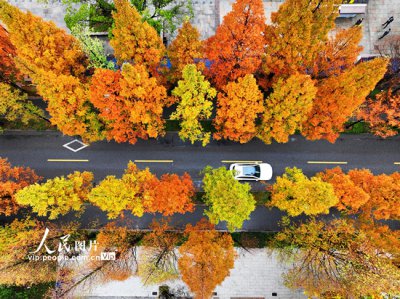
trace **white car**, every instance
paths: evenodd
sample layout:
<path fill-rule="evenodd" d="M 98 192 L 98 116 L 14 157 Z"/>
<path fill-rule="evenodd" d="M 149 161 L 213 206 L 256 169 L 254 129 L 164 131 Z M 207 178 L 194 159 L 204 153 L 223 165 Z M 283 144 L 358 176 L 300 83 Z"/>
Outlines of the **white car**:
<path fill-rule="evenodd" d="M 260 181 L 269 180 L 272 178 L 273 172 L 271 165 L 267 163 L 258 163 L 254 164 L 246 163 L 234 163 L 236 164 L 231 164 L 229 169 L 233 172 L 234 178 L 237 180 L 249 180 Z"/>

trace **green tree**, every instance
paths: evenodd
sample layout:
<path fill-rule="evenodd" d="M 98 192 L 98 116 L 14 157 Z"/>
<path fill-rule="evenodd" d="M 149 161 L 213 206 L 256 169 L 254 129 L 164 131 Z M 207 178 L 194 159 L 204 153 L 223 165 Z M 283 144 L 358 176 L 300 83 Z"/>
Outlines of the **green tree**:
<path fill-rule="evenodd" d="M 62 176 L 47 180 L 44 184 L 35 184 L 28 186 L 16 193 L 16 202 L 21 205 L 31 206 L 33 211 L 37 213 L 40 216 L 47 216 L 51 219 L 55 219 L 60 215 L 64 215 L 73 210 L 76 211 L 80 211 L 85 200 L 92 186 L 93 176 L 92 172 L 74 172 L 66 177 Z"/>
<path fill-rule="evenodd" d="M 98 38 L 93 38 L 90 36 L 91 32 L 88 27 L 83 26 L 78 24 L 71 28 L 71 34 L 75 36 L 79 41 L 83 50 L 89 59 L 89 67 L 98 68 L 110 69 L 114 69 L 116 67 L 112 61 L 107 61 L 103 44 Z"/>
<path fill-rule="evenodd" d="M 203 171 L 205 175 L 203 180 L 205 196 L 204 197 L 205 202 L 208 206 L 208 210 L 205 211 L 205 213 L 213 224 L 217 224 L 221 221 L 226 221 L 228 230 L 233 231 L 242 227 L 244 221 L 249 219 L 251 212 L 255 210 L 256 202 L 252 194 L 250 193 L 251 187 L 248 183 L 243 184 L 235 180 L 232 172 L 223 167 L 214 169 L 208 165 Z"/>
<path fill-rule="evenodd" d="M 317 177 L 307 178 L 300 169 L 295 167 L 293 168 L 286 168 L 285 173 L 276 179 L 276 183 L 271 187 L 271 200 L 267 205 L 271 207 L 276 207 L 287 212 L 291 216 L 297 216 L 303 213 L 307 215 L 328 214 L 329 212 L 329 208 L 336 205 L 339 201 L 335 194 L 334 189 L 332 185 L 323 181 L 321 178 Z"/>
<path fill-rule="evenodd" d="M 212 113 L 213 104 L 212 100 L 217 94 L 216 90 L 210 86 L 210 84 L 196 67 L 194 64 L 189 64 L 184 67 L 183 72 L 183 80 L 178 81 L 178 85 L 172 92 L 173 95 L 180 98 L 176 111 L 171 115 L 171 119 L 181 120 L 181 129 L 178 133 L 182 140 L 189 139 L 192 144 L 196 141 L 202 141 L 202 145 L 204 146 L 209 143 L 210 137 L 211 134 L 203 130 L 200 120 L 210 118 Z"/>

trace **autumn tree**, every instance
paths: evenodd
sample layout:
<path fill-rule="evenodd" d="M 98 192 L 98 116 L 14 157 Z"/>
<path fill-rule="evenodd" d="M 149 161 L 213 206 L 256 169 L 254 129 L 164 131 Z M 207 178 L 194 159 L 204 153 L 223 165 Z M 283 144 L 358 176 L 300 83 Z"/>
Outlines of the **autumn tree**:
<path fill-rule="evenodd" d="M 13 168 L 10 163 L 5 159 L 0 158 L 0 214 L 5 214 L 3 215 L 9 216 L 13 214 L 16 214 L 19 209 L 19 206 L 16 201 L 15 196 L 18 191 L 28 186 L 37 182 L 43 178 L 39 177 L 33 170 L 28 167 L 14 166 Z"/>
<path fill-rule="evenodd" d="M 360 44 L 362 37 L 362 26 L 353 26 L 346 29 L 339 29 L 335 30 L 333 35 L 326 42 L 322 50 L 317 54 L 312 71 L 312 77 L 320 79 L 338 75 L 347 69 L 354 67 L 358 57 L 363 48 Z"/>
<path fill-rule="evenodd" d="M 30 101 L 29 102 L 27 94 L 23 93 L 17 89 L 13 89 L 10 85 L 0 82 L 0 116 L 3 116 L 6 121 L 12 122 L 19 121 L 24 124 L 27 125 L 32 121 L 43 119 L 47 120 L 44 115 L 44 112 Z M 0 132 L 2 131 L 2 127 L 0 125 Z"/>
<path fill-rule="evenodd" d="M 57 75 L 70 75 L 82 78 L 87 65 L 87 59 L 78 42 L 73 36 L 66 33 L 65 30 L 59 28 L 52 22 L 46 21 L 41 18 L 36 16 L 29 12 L 23 12 L 17 8 L 9 4 L 4 0 L 0 0 L 0 18 L 7 28 L 10 34 L 10 40 L 16 49 L 17 59 L 15 59 L 16 65 L 22 72 L 32 78 L 33 82 L 37 83 L 36 73 L 40 70 L 53 72 Z"/>
<path fill-rule="evenodd" d="M 10 40 L 8 31 L 0 24 L 0 82 L 11 84 L 15 81 L 20 77 L 20 73 L 18 69 L 17 69 L 15 65 L 14 58 L 16 55 L 16 50 L 14 46 Z"/>
<path fill-rule="evenodd" d="M 305 75 L 295 74 L 286 79 L 279 79 L 273 86 L 273 91 L 265 101 L 265 109 L 261 121 L 261 125 L 259 129 L 258 137 L 269 145 L 273 139 L 279 142 L 284 143 L 288 142 L 289 136 L 299 130 L 301 130 L 302 123 L 307 119 L 308 114 L 312 108 L 314 98 L 316 94 L 317 90 L 309 76 Z"/>
<path fill-rule="evenodd" d="M 165 52 L 165 48 L 160 37 L 155 29 L 142 19 L 136 8 L 131 6 L 130 2 L 127 0 L 115 0 L 114 3 L 117 10 L 113 14 L 115 25 L 112 31 L 113 37 L 110 41 L 111 46 L 113 47 L 115 56 L 118 60 L 119 64 L 126 62 L 132 62 L 136 64 L 141 64 L 147 67 L 148 70 L 156 71 L 155 69 L 159 64 Z"/>
<path fill-rule="evenodd" d="M 317 85 L 318 89 L 316 97 L 314 100 L 313 108 L 308 115 L 308 119 L 303 124 L 302 134 L 309 140 L 326 139 L 333 143 L 344 129 L 344 123 L 364 101 L 366 97 L 373 89 L 379 80 L 384 76 L 388 63 L 386 59 L 379 58 L 369 61 L 360 63 L 353 68 L 347 70 L 337 76 L 333 76 L 320 81 Z"/>
<path fill-rule="evenodd" d="M 352 213 L 357 213 L 359 210 L 370 198 L 369 194 L 363 190 L 360 186 L 358 186 L 351 180 L 350 176 L 344 173 L 343 172 L 340 167 L 337 167 L 332 169 L 327 169 L 323 172 L 319 173 L 315 176 L 321 178 L 325 182 L 329 183 L 333 186 L 335 194 L 340 201 L 335 205 L 339 210 L 343 210 Z"/>
<path fill-rule="evenodd" d="M 101 40 L 97 38 L 91 37 L 91 32 L 89 28 L 78 24 L 71 28 L 71 34 L 76 37 L 79 42 L 82 49 L 88 58 L 89 62 L 88 67 L 98 68 L 113 69 L 116 67 L 112 61 L 107 61 L 107 56 L 106 58 L 104 46 Z"/>
<path fill-rule="evenodd" d="M 380 92 L 379 94 L 375 95 L 375 99 L 371 98 L 368 98 L 365 104 L 365 107 L 362 108 L 358 114 L 358 117 L 362 119 L 368 123 L 372 132 L 376 135 L 385 138 L 399 134 L 398 133 L 398 129 L 400 126 L 400 94 L 393 94 L 392 88 L 388 90 Z"/>
<path fill-rule="evenodd" d="M 330 208 L 334 206 L 338 203 L 338 199 L 335 194 L 332 185 L 323 181 L 318 177 L 307 178 L 300 169 L 294 167 L 292 168 L 286 168 L 285 173 L 281 176 L 277 177 L 276 182 L 271 188 L 271 200 L 267 205 L 271 207 L 276 207 L 287 212 L 291 216 L 297 216 L 303 213 L 307 215 L 328 214 Z"/>
<path fill-rule="evenodd" d="M 104 125 L 98 115 L 93 106 L 89 101 L 89 86 L 83 83 L 76 77 L 69 75 L 58 75 L 52 72 L 41 71 L 38 80 L 38 92 L 48 104 L 47 109 L 51 116 L 50 122 L 57 126 L 60 131 L 67 135 L 73 136 L 80 135 L 85 142 L 92 142 L 104 139 Z"/>
<path fill-rule="evenodd" d="M 382 243 L 378 245 L 370 236 L 368 232 L 356 228 L 356 224 L 349 220 L 343 219 L 333 220 L 328 223 L 312 219 L 306 223 L 286 226 L 276 237 L 276 244 L 279 248 L 281 261 L 291 261 L 291 265 L 284 275 L 284 284 L 291 289 L 302 289 L 310 297 L 338 296 L 344 298 L 357 298 L 367 295 L 379 297 L 383 294 L 395 294 L 400 287 L 400 271 L 394 264 L 393 254 L 384 247 Z"/>
<path fill-rule="evenodd" d="M 259 89 L 255 79 L 253 75 L 246 75 L 246 76 L 237 80 L 237 82 L 229 82 L 218 95 L 217 108 L 217 112 L 214 121 L 216 132 L 213 136 L 217 140 L 222 138 L 245 143 L 251 140 L 257 133 L 256 122 L 257 116 L 264 111 L 263 102 L 263 95 Z"/>
<path fill-rule="evenodd" d="M 180 177 L 175 174 L 165 174 L 161 176 L 161 179 L 154 179 L 149 181 L 146 187 L 150 195 L 151 200 L 147 202 L 146 209 L 147 212 L 156 213 L 162 213 L 164 217 L 179 213 L 183 214 L 187 212 L 193 212 L 194 206 L 192 199 L 195 194 L 195 190 L 192 179 L 189 174 L 185 173 Z"/>
<path fill-rule="evenodd" d="M 172 94 L 180 99 L 175 112 L 172 113 L 170 117 L 173 120 L 181 120 L 179 135 L 182 140 L 189 139 L 192 144 L 196 141 L 202 141 L 202 145 L 204 146 L 209 143 L 211 133 L 205 132 L 200 122 L 202 120 L 210 118 L 212 114 L 213 104 L 212 100 L 217 94 L 216 90 L 210 86 L 210 84 L 204 77 L 194 64 L 188 64 L 183 69 L 183 79 L 178 82 L 178 86 L 173 89 Z"/>
<path fill-rule="evenodd" d="M 179 270 L 182 276 L 182 280 L 187 284 L 189 288 L 194 294 L 196 299 L 206 299 L 211 298 L 212 293 L 216 286 L 222 283 L 233 267 L 236 254 L 233 247 L 233 242 L 232 238 L 229 234 L 216 232 L 213 225 L 207 223 L 204 219 L 193 227 L 189 224 L 185 231 L 188 238 L 186 242 L 179 248 L 180 257 L 178 261 Z"/>
<path fill-rule="evenodd" d="M 129 162 L 126 170 L 121 179 L 119 179 L 114 176 L 108 176 L 92 189 L 88 196 L 88 200 L 94 205 L 99 207 L 101 210 L 106 211 L 109 219 L 115 218 L 122 214 L 124 210 L 128 210 L 132 212 L 132 214 L 139 217 L 143 215 L 147 201 L 151 200 L 150 195 L 146 187 L 146 183 L 155 178 L 154 175 L 150 173 L 149 169 L 139 170 L 133 162 Z"/>
<path fill-rule="evenodd" d="M 64 263 L 63 267 L 59 269 L 58 284 L 53 297 L 62 298 L 76 295 L 75 291 L 79 286 L 79 292 L 88 289 L 94 285 L 102 284 L 114 281 L 124 281 L 136 273 L 137 269 L 136 248 L 138 244 L 142 239 L 144 233 L 127 229 L 126 227 L 114 222 L 111 222 L 100 228 L 95 240 L 91 240 L 87 241 L 86 245 L 89 250 L 89 258 L 83 263 Z M 115 260 L 105 260 L 100 258 L 102 252 L 108 252 L 115 253 Z"/>
<path fill-rule="evenodd" d="M 400 219 L 400 208 L 399 204 L 400 192 L 400 173 L 396 172 L 389 175 L 383 174 L 374 176 L 372 172 L 366 169 L 359 170 L 355 169 L 348 172 L 350 178 L 355 184 L 357 186 L 363 189 L 370 197 L 368 201 L 361 207 L 362 213 L 366 218 L 372 217 L 376 219 Z"/>
<path fill-rule="evenodd" d="M 63 176 L 48 180 L 42 184 L 37 184 L 30 185 L 17 192 L 15 197 L 16 201 L 19 205 L 23 205 L 30 206 L 34 212 L 41 216 L 48 216 L 49 219 L 55 219 L 60 215 L 64 215 L 71 211 L 81 211 L 83 203 L 87 198 L 89 192 L 92 186 L 93 176 L 92 172 L 77 172 L 77 171 L 65 177 Z"/>
<path fill-rule="evenodd" d="M 196 63 L 197 62 L 204 57 L 203 50 L 203 44 L 200 38 L 200 34 L 197 28 L 193 27 L 190 22 L 186 20 L 178 31 L 178 35 L 172 42 L 168 49 L 168 57 L 170 60 L 172 65 L 170 73 L 172 83 L 175 82 L 183 77 L 183 73 L 185 66 Z M 204 69 L 203 68 L 200 62 L 198 65 L 200 70 Z"/>
<path fill-rule="evenodd" d="M 178 259 L 176 247 L 180 238 L 177 233 L 172 231 L 172 228 L 168 225 L 167 221 L 158 222 L 154 219 L 150 226 L 151 231 L 143 237 L 142 244 L 143 245 L 140 249 L 139 259 L 138 274 L 141 278 L 142 282 L 144 285 L 161 283 L 170 280 L 177 279 L 179 275 L 177 264 Z"/>
<path fill-rule="evenodd" d="M 90 93 L 90 100 L 93 104 L 100 112 L 99 117 L 106 125 L 106 138 L 109 140 L 113 139 L 118 142 L 125 142 L 136 143 L 137 138 L 146 139 L 151 138 L 155 138 L 164 134 L 164 121 L 162 118 L 163 107 L 170 103 L 167 97 L 166 89 L 158 84 L 156 78 L 150 78 L 149 74 L 143 65 L 133 65 L 126 63 L 123 67 L 121 72 L 115 72 L 110 70 L 100 69 L 96 70 L 91 82 Z"/>
<path fill-rule="evenodd" d="M 263 2 L 260 0 L 237 0 L 232 6 L 232 11 L 225 16 L 222 23 L 217 29 L 215 35 L 206 40 L 205 45 L 205 55 L 212 63 L 210 68 L 208 74 L 217 87 L 221 88 L 229 82 L 234 81 L 249 74 L 253 74 L 261 65 L 261 55 L 263 54 L 265 42 L 263 35 L 266 20 L 264 14 Z"/>
<path fill-rule="evenodd" d="M 45 232 L 46 226 L 49 230 L 45 244 L 52 250 L 57 249 L 59 238 L 66 232 L 60 227 L 55 227 L 48 223 L 46 224 L 30 218 L 14 219 L 11 223 L 0 226 L 0 236 L 1 240 L 0 253 L 0 283 L 3 285 L 12 285 L 28 287 L 35 284 L 54 282 L 57 276 L 57 261 L 50 260 L 46 261 L 30 259 L 27 257 L 37 250 Z M 36 255 L 40 255 L 46 252 L 43 245 L 42 251 L 36 253 Z M 68 232 L 72 234 L 73 230 L 69 229 Z"/>
<path fill-rule="evenodd" d="M 328 39 L 328 34 L 334 27 L 334 22 L 338 14 L 338 9 L 337 5 L 341 4 L 342 0 L 330 0 L 326 1 L 314 0 L 287 0 L 279 8 L 279 10 L 271 15 L 271 25 L 267 25 L 265 31 L 265 54 L 263 57 L 263 70 L 267 76 L 274 76 L 276 79 L 298 73 L 305 74 L 307 70 L 311 70 L 316 59 L 325 48 L 325 44 Z"/>
<path fill-rule="evenodd" d="M 226 221 L 228 230 L 233 231 L 242 227 L 244 221 L 249 219 L 251 212 L 255 210 L 256 201 L 251 193 L 250 194 L 251 186 L 247 183 L 243 184 L 235 180 L 232 172 L 223 167 L 214 169 L 208 165 L 203 171 L 204 175 L 203 182 L 204 186 L 203 188 L 205 193 L 204 200 L 208 207 L 205 213 L 213 224 L 217 224 L 221 221 Z"/>

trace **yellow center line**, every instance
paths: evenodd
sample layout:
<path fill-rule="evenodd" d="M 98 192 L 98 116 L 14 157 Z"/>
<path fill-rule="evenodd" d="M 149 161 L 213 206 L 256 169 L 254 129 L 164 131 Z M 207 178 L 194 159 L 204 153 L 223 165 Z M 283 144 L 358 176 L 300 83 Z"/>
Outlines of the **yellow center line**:
<path fill-rule="evenodd" d="M 231 160 L 223 160 L 220 162 L 225 163 L 262 163 L 262 161 L 253 161 L 255 160 L 250 161 L 246 161 L 242 160 L 243 161 L 235 160 L 237 161 Z"/>
<path fill-rule="evenodd" d="M 348 162 L 342 161 L 307 161 L 308 164 L 348 164 Z"/>
<path fill-rule="evenodd" d="M 49 159 L 46 161 L 51 162 L 89 162 L 89 160 L 85 159 Z"/>
<path fill-rule="evenodd" d="M 173 163 L 173 160 L 134 160 L 134 162 L 139 163 Z"/>

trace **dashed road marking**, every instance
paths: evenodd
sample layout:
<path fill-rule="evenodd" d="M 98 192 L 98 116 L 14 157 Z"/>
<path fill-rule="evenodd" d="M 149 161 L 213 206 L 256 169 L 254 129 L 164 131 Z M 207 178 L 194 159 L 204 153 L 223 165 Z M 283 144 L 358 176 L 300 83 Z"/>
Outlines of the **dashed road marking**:
<path fill-rule="evenodd" d="M 225 163 L 262 163 L 262 161 L 253 161 L 255 160 L 250 161 L 240 160 L 242 161 L 238 160 L 223 160 L 220 162 Z"/>
<path fill-rule="evenodd" d="M 139 163 L 173 163 L 173 160 L 134 160 L 134 162 Z"/>
<path fill-rule="evenodd" d="M 46 161 L 51 162 L 89 162 L 89 160 L 85 159 L 49 159 Z"/>
<path fill-rule="evenodd" d="M 307 161 L 308 164 L 348 164 L 348 162 L 342 161 Z"/>

